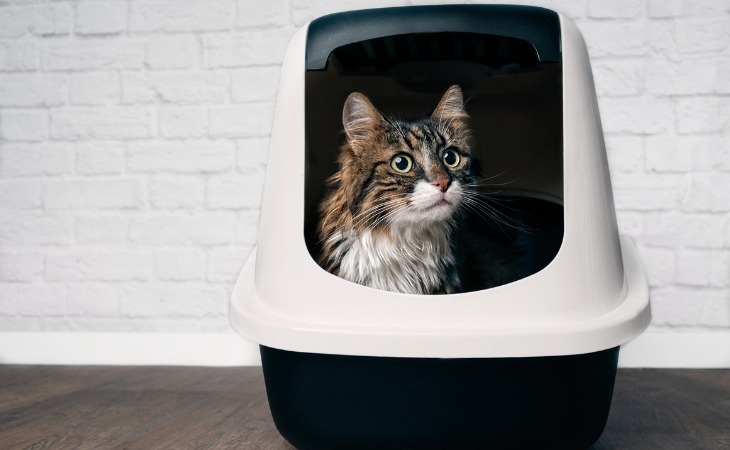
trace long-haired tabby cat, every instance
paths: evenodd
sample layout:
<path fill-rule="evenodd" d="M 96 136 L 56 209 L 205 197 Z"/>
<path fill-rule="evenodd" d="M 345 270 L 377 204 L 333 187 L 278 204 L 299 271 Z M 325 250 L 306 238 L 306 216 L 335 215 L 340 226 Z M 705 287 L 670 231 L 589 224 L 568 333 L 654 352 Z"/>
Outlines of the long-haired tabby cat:
<path fill-rule="evenodd" d="M 466 205 L 475 201 L 474 194 L 476 163 L 472 150 L 472 140 L 461 89 L 451 85 L 428 118 L 416 121 L 404 121 L 383 117 L 364 94 L 352 92 L 345 102 L 342 115 L 346 141 L 339 154 L 339 170 L 329 180 L 331 190 L 321 205 L 318 232 L 322 247 L 319 264 L 327 270 L 345 279 L 374 288 L 413 294 L 447 294 L 466 290 L 464 278 L 476 272 L 492 272 L 490 281 L 480 281 L 480 289 L 499 283 L 499 262 L 495 256 L 494 267 L 475 267 L 480 264 L 467 250 L 478 243 L 467 237 L 460 222 Z"/>

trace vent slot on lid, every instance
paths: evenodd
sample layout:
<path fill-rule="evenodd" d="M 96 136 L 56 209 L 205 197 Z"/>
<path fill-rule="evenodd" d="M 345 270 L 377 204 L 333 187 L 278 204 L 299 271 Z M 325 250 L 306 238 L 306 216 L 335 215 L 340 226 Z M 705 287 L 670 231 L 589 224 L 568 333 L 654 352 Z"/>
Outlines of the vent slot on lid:
<path fill-rule="evenodd" d="M 340 73 L 386 75 L 396 66 L 404 63 L 438 61 L 464 61 L 484 65 L 489 72 L 497 73 L 506 71 L 510 72 L 534 69 L 538 64 L 538 53 L 529 42 L 521 39 L 483 34 L 469 33 L 443 32 L 394 35 L 352 43 L 335 49 L 330 56 L 330 62 L 334 64 Z"/>

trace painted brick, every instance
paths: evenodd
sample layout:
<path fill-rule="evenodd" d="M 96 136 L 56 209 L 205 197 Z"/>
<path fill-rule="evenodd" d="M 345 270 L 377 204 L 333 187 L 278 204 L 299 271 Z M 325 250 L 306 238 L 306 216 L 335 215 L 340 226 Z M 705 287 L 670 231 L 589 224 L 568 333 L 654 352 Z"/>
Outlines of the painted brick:
<path fill-rule="evenodd" d="M 694 170 L 706 171 L 723 170 L 727 171 L 730 167 L 730 137 L 721 135 L 706 135 L 702 136 L 681 136 L 683 144 L 692 151 L 692 166 Z"/>
<path fill-rule="evenodd" d="M 635 18 L 641 16 L 644 10 L 644 0 L 616 0 L 608 2 L 600 0 L 588 0 L 588 17 L 599 19 L 626 19 Z"/>
<path fill-rule="evenodd" d="M 662 289 L 655 289 L 652 293 L 652 324 L 660 326 L 666 326 L 679 325 L 686 321 L 696 323 L 701 315 L 702 305 L 703 299 L 690 289 L 673 287 L 669 287 Z"/>
<path fill-rule="evenodd" d="M 279 65 L 274 67 L 255 67 L 238 70 L 232 74 L 232 100 L 235 102 L 259 102 L 263 101 L 270 102 L 275 100 L 279 81 L 280 69 Z"/>
<path fill-rule="evenodd" d="M 677 50 L 682 53 L 716 52 L 726 49 L 730 40 L 730 35 L 727 31 L 728 27 L 728 21 L 727 16 L 719 15 L 720 16 L 695 18 L 677 18 L 675 24 Z"/>
<path fill-rule="evenodd" d="M 146 280 L 150 278 L 153 266 L 153 260 L 152 253 L 147 250 L 75 250 L 66 249 L 62 251 L 49 251 L 46 257 L 46 281 L 125 281 Z"/>
<path fill-rule="evenodd" d="M 604 61 L 598 60 L 592 66 L 594 75 L 597 94 L 602 97 L 625 96 L 637 95 L 642 91 L 644 83 L 644 72 L 642 67 L 634 61 L 621 62 L 613 61 Z"/>
<path fill-rule="evenodd" d="M 44 271 L 44 256 L 42 252 L 19 251 L 0 251 L 0 281 L 19 282 L 26 282 L 39 281 Z"/>
<path fill-rule="evenodd" d="M 164 72 L 132 72 L 125 74 L 123 78 L 122 99 L 123 103 L 156 103 L 160 101 L 166 103 L 194 104 L 199 103 L 221 103 L 226 101 L 229 95 L 229 78 L 226 72 L 166 71 Z"/>
<path fill-rule="evenodd" d="M 153 69 L 187 69 L 198 65 L 201 52 L 199 43 L 196 36 L 179 36 L 156 36 L 150 39 L 145 48 L 145 62 L 148 68 Z"/>
<path fill-rule="evenodd" d="M 0 5 L 0 37 L 16 37 L 30 33 L 43 36 L 60 35 L 68 34 L 71 30 L 73 18 L 71 4 L 67 2 L 61 3 L 50 3 L 30 5 L 6 6 Z"/>
<path fill-rule="evenodd" d="M 717 250 L 687 250 L 676 253 L 676 270 L 673 279 L 680 285 L 685 285 L 701 287 L 711 286 L 714 287 L 721 287 L 728 286 L 730 279 L 730 252 Z"/>
<path fill-rule="evenodd" d="M 204 197 L 205 185 L 204 181 L 193 177 L 179 177 L 175 178 L 155 178 L 150 180 L 149 189 L 149 200 L 151 205 L 159 209 L 193 209 L 199 206 L 203 203 Z"/>
<path fill-rule="evenodd" d="M 127 26 L 127 20 L 128 6 L 126 3 L 112 2 L 81 2 L 76 6 L 75 30 L 77 34 L 85 35 L 96 34 L 111 34 L 120 33 L 126 30 Z"/>
<path fill-rule="evenodd" d="M 74 235 L 76 243 L 81 244 L 100 244 L 107 245 L 124 244 L 129 242 L 129 228 L 130 220 L 126 217 L 117 214 L 111 215 L 102 215 L 95 214 L 91 215 L 78 215 L 75 222 Z"/>
<path fill-rule="evenodd" d="M 138 324 L 116 318 L 100 317 L 91 317 L 67 316 L 65 317 L 45 318 L 41 325 L 41 331 L 66 332 L 76 332 L 80 331 L 87 332 L 121 332 L 150 331 L 144 329 Z"/>
<path fill-rule="evenodd" d="M 0 315 L 4 316 L 0 322 L 0 331 L 22 331 L 24 332 L 41 331 L 42 327 L 41 322 L 45 326 L 49 320 L 54 320 L 53 316 L 40 318 L 30 317 L 19 317 L 5 316 L 3 314 L 1 310 L 2 306 L 0 307 Z M 0 306 L 3 303 L 0 300 Z"/>
<path fill-rule="evenodd" d="M 641 248 L 640 255 L 649 283 L 651 287 L 659 287 L 673 284 L 675 280 L 676 269 L 675 258 L 676 253 L 674 250 L 658 248 Z"/>
<path fill-rule="evenodd" d="M 12 214 L 0 214 L 0 244 L 5 250 L 10 246 L 56 244 L 67 244 L 71 242 L 73 221 L 71 215 L 42 212 L 23 212 L 17 211 Z"/>
<path fill-rule="evenodd" d="M 617 223 L 620 234 L 639 238 L 642 237 L 644 230 L 644 220 L 645 214 L 641 212 L 621 211 L 617 211 Z"/>
<path fill-rule="evenodd" d="M 207 184 L 207 190 L 206 203 L 209 208 L 216 209 L 221 208 L 225 209 L 258 208 L 260 207 L 263 190 L 264 173 L 259 171 L 251 171 L 253 172 L 231 176 L 223 176 L 210 178 Z"/>
<path fill-rule="evenodd" d="M 36 316 L 36 317 L 49 316 L 59 316 L 65 313 L 63 298 L 63 287 L 54 285 L 40 284 L 0 283 L 0 310 L 3 315 Z"/>
<path fill-rule="evenodd" d="M 195 0 L 182 2 L 170 0 L 164 1 L 136 1 L 131 3 L 130 18 L 130 30 L 143 32 L 174 31 L 182 32 L 187 31 L 205 31 L 226 30 L 232 28 L 236 18 L 235 3 L 231 0 Z"/>
<path fill-rule="evenodd" d="M 646 163 L 647 170 L 661 172 L 686 172 L 692 169 L 692 156 L 695 149 L 680 137 L 674 136 L 648 136 L 645 141 Z"/>
<path fill-rule="evenodd" d="M 272 0 L 265 2 L 252 2 L 248 0 L 238 0 L 237 3 L 237 18 L 236 25 L 243 28 L 252 27 L 257 28 L 288 25 L 290 19 L 290 0 Z"/>
<path fill-rule="evenodd" d="M 704 326 L 716 328 L 727 328 L 727 318 L 730 317 L 730 292 L 726 289 L 716 289 L 712 290 L 706 290 L 703 300 L 700 318 L 696 324 L 697 329 Z"/>
<path fill-rule="evenodd" d="M 236 244 L 244 244 L 246 247 L 253 246 L 257 243 L 260 217 L 260 211 L 255 209 L 240 210 L 237 215 L 236 230 Z"/>
<path fill-rule="evenodd" d="M 279 28 L 275 29 L 247 30 L 231 35 L 227 34 L 204 36 L 202 41 L 204 58 L 203 63 L 205 68 L 227 68 L 281 64 L 286 49 L 294 31 L 288 28 Z"/>
<path fill-rule="evenodd" d="M 668 20 L 653 20 L 648 22 L 644 22 L 645 32 L 647 36 L 647 40 L 646 44 L 649 51 L 647 57 L 651 55 L 660 55 L 666 59 L 673 58 L 677 54 L 676 45 L 676 35 L 674 21 Z"/>
<path fill-rule="evenodd" d="M 114 317 L 118 315 L 119 307 L 119 290 L 117 286 L 104 284 L 93 285 L 83 284 L 72 285 L 67 288 L 65 299 L 67 313 L 72 316 L 91 317 Z"/>
<path fill-rule="evenodd" d="M 108 106 L 104 107 L 68 107 L 51 110 L 51 136 L 56 139 L 67 140 L 102 139 L 128 139 L 152 137 L 156 134 L 157 126 L 157 118 L 156 109 L 149 107 L 127 106 Z"/>
<path fill-rule="evenodd" d="M 644 25 L 638 22 L 610 21 L 594 21 L 588 26 L 582 27 L 581 31 L 588 47 L 589 53 L 592 58 L 599 58 L 609 56 L 642 56 L 646 55 L 649 49 L 647 45 L 647 34 Z"/>
<path fill-rule="evenodd" d="M 715 86 L 715 92 L 723 94 L 730 94 L 730 59 L 726 59 L 719 62 L 718 75 L 717 83 Z"/>
<path fill-rule="evenodd" d="M 76 146 L 76 170 L 78 174 L 87 175 L 98 175 L 102 174 L 113 175 L 121 174 L 125 166 L 125 146 L 123 143 L 111 142 L 96 142 L 92 143 L 82 143 Z"/>
<path fill-rule="evenodd" d="M 209 126 L 208 109 L 203 106 L 184 107 L 170 106 L 164 106 L 160 112 L 160 129 L 162 137 L 177 138 L 202 138 L 207 134 Z"/>
<path fill-rule="evenodd" d="M 235 238 L 235 213 L 205 212 L 203 213 L 173 213 L 152 213 L 132 220 L 130 235 L 132 241 L 139 244 L 160 246 L 165 245 L 220 245 L 232 243 Z"/>
<path fill-rule="evenodd" d="M 165 142 L 142 142 L 130 144 L 127 159 L 127 170 L 134 172 L 170 172 L 193 173 L 217 172 L 231 169 L 235 164 L 235 144 L 229 141 L 218 140 L 210 141 L 205 141 Z"/>
<path fill-rule="evenodd" d="M 632 190 L 614 190 L 614 200 L 615 206 L 618 210 L 627 211 L 659 211 L 678 208 L 681 203 L 682 193 L 680 189 L 666 188 L 662 189 Z"/>
<path fill-rule="evenodd" d="M 246 137 L 269 136 L 273 120 L 274 108 L 273 104 L 269 103 L 254 103 L 231 106 L 214 106 L 210 108 L 210 135 L 216 137 Z"/>
<path fill-rule="evenodd" d="M 674 95 L 708 94 L 714 92 L 719 79 L 719 67 L 716 61 L 704 60 L 684 60 L 680 62 L 662 60 L 647 62 L 646 67 L 646 90 L 651 94 Z"/>
<path fill-rule="evenodd" d="M 706 172 L 711 171 L 721 171 L 730 167 L 730 140 L 718 135 L 682 135 L 678 136 L 651 136 L 646 138 L 646 164 L 648 170 L 663 172 L 687 172 L 691 170 Z"/>
<path fill-rule="evenodd" d="M 659 212 L 646 215 L 644 233 L 641 240 L 646 244 L 656 247 L 681 249 L 686 248 L 721 248 L 723 244 L 721 236 L 723 235 L 723 224 L 714 214 L 700 213 L 683 213 L 676 211 Z"/>
<path fill-rule="evenodd" d="M 292 16 L 293 21 L 297 26 L 301 26 L 314 19 L 320 16 L 336 12 L 360 9 L 365 7 L 359 0 L 342 0 L 337 2 L 333 2 L 326 0 L 291 0 Z M 385 7 L 392 6 L 404 6 L 409 3 L 404 0 L 370 0 L 367 4 L 367 8 Z"/>
<path fill-rule="evenodd" d="M 121 82 L 118 74 L 109 72 L 102 72 L 98 73 L 73 74 L 70 78 L 69 101 L 71 104 L 84 105 L 100 105 L 118 103 L 121 97 Z"/>
<path fill-rule="evenodd" d="M 44 70 L 61 72 L 74 71 L 99 70 L 130 69 L 141 69 L 144 65 L 144 48 L 140 41 L 131 40 L 126 38 L 98 39 L 80 39 L 49 42 L 44 49 L 42 57 L 42 66 Z"/>
<path fill-rule="evenodd" d="M 585 0 L 554 0 L 545 6 L 560 13 L 573 20 L 580 19 L 586 16 L 586 4 Z M 535 4 L 533 3 L 527 2 L 527 4 Z"/>
<path fill-rule="evenodd" d="M 128 317 L 162 317 L 166 318 L 183 317 L 221 317 L 227 315 L 228 303 L 228 294 L 223 288 L 204 286 L 180 286 L 176 284 L 166 284 L 155 286 L 139 285 L 127 286 L 123 288 L 120 303 L 121 315 Z"/>
<path fill-rule="evenodd" d="M 241 139 L 237 141 L 237 167 L 239 171 L 248 172 L 252 169 L 262 169 L 266 168 L 269 144 L 269 138 L 249 138 L 247 139 Z"/>
<path fill-rule="evenodd" d="M 708 326 L 713 327 L 726 326 L 726 321 L 730 314 L 730 298 L 726 291 L 717 289 L 696 289 L 685 287 L 671 287 L 652 292 L 652 323 L 661 326 L 680 326 L 690 323 L 696 326 Z"/>
<path fill-rule="evenodd" d="M 652 18 L 669 18 L 681 15 L 682 7 L 684 0 L 648 0 L 648 16 Z"/>
<path fill-rule="evenodd" d="M 0 147 L 0 176 L 5 177 L 35 176 L 42 175 L 62 175 L 72 173 L 74 166 L 74 153 L 72 148 L 65 144 L 51 143 L 3 143 Z"/>
<path fill-rule="evenodd" d="M 68 91 L 68 80 L 65 75 L 39 74 L 0 74 L 0 106 L 5 107 L 27 107 L 56 106 L 64 104 L 66 100 Z"/>
<path fill-rule="evenodd" d="M 730 172 L 725 173 L 697 173 L 693 174 L 689 191 L 683 202 L 682 206 L 683 210 L 692 211 L 730 212 L 730 198 L 728 194 L 730 191 Z"/>
<path fill-rule="evenodd" d="M 0 37 L 18 37 L 30 32 L 31 24 L 36 14 L 35 7 L 29 6 L 4 6 L 0 8 Z"/>
<path fill-rule="evenodd" d="M 660 97 L 654 98 L 631 97 L 629 98 L 603 98 L 599 99 L 602 123 L 604 132 L 611 133 L 655 134 L 669 130 L 675 120 L 674 103 L 669 99 Z M 651 110 L 651 114 L 646 113 Z"/>
<path fill-rule="evenodd" d="M 612 172 L 639 172 L 643 170 L 644 166 L 644 142 L 642 137 L 634 136 L 606 136 L 605 140 L 609 165 Z"/>
<path fill-rule="evenodd" d="M 682 174 L 654 174 L 650 176 L 643 174 L 624 173 L 618 172 L 612 177 L 615 205 L 620 210 L 658 211 L 678 208 L 680 204 L 688 179 Z"/>
<path fill-rule="evenodd" d="M 207 280 L 217 282 L 226 282 L 232 287 L 252 247 L 248 246 L 242 247 L 211 249 L 208 258 Z"/>
<path fill-rule="evenodd" d="M 27 40 L 6 40 L 0 41 L 0 72 L 7 71 L 32 71 L 40 68 L 40 43 L 29 39 Z"/>
<path fill-rule="evenodd" d="M 105 209 L 139 208 L 143 203 L 145 194 L 144 186 L 140 180 L 132 179 L 120 179 L 86 180 L 76 180 L 50 181 L 46 185 L 45 206 L 49 209 L 74 209 L 78 208 Z"/>
<path fill-rule="evenodd" d="M 200 250 L 192 250 L 184 249 L 182 250 L 159 250 L 155 251 L 155 273 L 158 279 L 168 281 L 182 281 L 201 280 L 205 277 L 206 257 L 205 253 Z"/>
<path fill-rule="evenodd" d="M 691 97 L 677 99 L 677 130 L 681 133 L 711 133 L 730 130 L 730 103 L 726 98 L 718 97 Z"/>
<path fill-rule="evenodd" d="M 23 209 L 32 209 L 41 207 L 42 189 L 42 183 L 38 180 L 15 179 L 9 180 L 4 180 L 0 179 L 0 214 L 8 214 L 8 211 L 2 210 Z"/>
<path fill-rule="evenodd" d="M 0 137 L 5 140 L 12 141 L 41 141 L 47 139 L 49 135 L 49 122 L 48 111 L 44 110 L 27 110 L 29 109 L 15 110 L 5 109 L 0 112 Z"/>

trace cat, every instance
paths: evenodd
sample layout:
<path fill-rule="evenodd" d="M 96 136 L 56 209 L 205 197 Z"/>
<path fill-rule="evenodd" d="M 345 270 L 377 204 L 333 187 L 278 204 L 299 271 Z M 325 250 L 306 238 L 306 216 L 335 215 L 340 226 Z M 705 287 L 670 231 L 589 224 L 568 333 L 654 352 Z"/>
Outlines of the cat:
<path fill-rule="evenodd" d="M 412 294 L 450 294 L 500 284 L 499 280 L 482 281 L 464 280 L 465 276 L 473 278 L 483 272 L 498 272 L 505 258 L 496 256 L 487 268 L 469 245 L 479 240 L 463 235 L 470 230 L 459 222 L 466 209 L 474 210 L 479 201 L 475 196 L 477 161 L 473 152 L 472 134 L 460 86 L 453 85 L 446 91 L 429 117 L 415 121 L 397 120 L 383 116 L 363 93 L 351 93 L 344 104 L 342 118 L 346 141 L 341 148 L 338 161 L 339 169 L 328 181 L 331 190 L 321 204 L 318 234 L 322 248 L 318 263 L 325 269 L 347 280 L 377 289 Z"/>

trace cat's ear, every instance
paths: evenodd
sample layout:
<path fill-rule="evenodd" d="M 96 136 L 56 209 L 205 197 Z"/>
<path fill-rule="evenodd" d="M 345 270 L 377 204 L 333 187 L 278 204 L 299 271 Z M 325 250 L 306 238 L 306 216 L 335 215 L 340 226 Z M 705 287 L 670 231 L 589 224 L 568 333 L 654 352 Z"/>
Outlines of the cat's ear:
<path fill-rule="evenodd" d="M 370 137 L 372 133 L 381 127 L 384 121 L 381 115 L 366 96 L 357 92 L 350 94 L 345 102 L 342 115 L 343 126 L 349 143 L 354 147 L 359 147 L 358 144 Z"/>
<path fill-rule="evenodd" d="M 450 121 L 458 119 L 466 119 L 469 117 L 464 108 L 463 95 L 461 89 L 458 85 L 452 85 L 446 92 L 433 112 L 431 116 L 432 118 Z"/>

